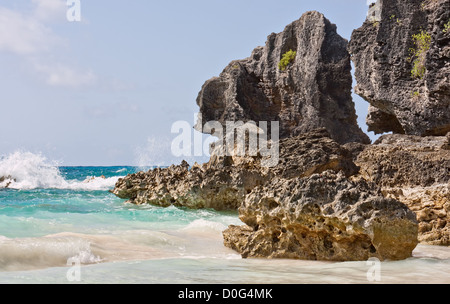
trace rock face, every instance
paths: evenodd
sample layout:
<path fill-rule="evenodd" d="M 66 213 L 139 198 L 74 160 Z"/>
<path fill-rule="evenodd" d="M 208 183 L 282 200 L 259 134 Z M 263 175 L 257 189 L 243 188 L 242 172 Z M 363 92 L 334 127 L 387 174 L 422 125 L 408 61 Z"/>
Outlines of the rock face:
<path fill-rule="evenodd" d="M 294 136 L 320 128 L 326 128 L 333 139 L 339 143 L 355 142 L 370 143 L 368 136 L 362 132 L 357 123 L 357 118 L 351 95 L 352 80 L 350 58 L 347 48 L 347 41 L 337 34 L 335 25 L 330 23 L 323 15 L 317 12 L 307 12 L 299 19 L 286 27 L 283 32 L 269 35 L 265 46 L 256 48 L 248 59 L 232 61 L 220 75 L 207 81 L 203 86 L 197 100 L 202 116 L 202 122 L 197 124 L 196 129 L 203 132 L 203 124 L 209 121 L 217 121 L 225 125 L 226 121 L 280 122 L 280 139 Z M 291 50 L 298 54 L 285 70 L 280 69 L 278 64 L 285 53 Z"/>
<path fill-rule="evenodd" d="M 445 26 L 450 20 L 450 0 L 379 0 L 376 5 L 381 15 L 381 20 L 377 21 L 368 19 L 361 27 L 353 32 L 349 46 L 349 50 L 355 65 L 355 75 L 357 83 L 355 91 L 371 104 L 367 121 L 370 130 L 378 134 L 392 132 L 402 134 L 426 136 L 431 135 L 444 135 L 450 131 L 450 30 L 445 31 Z M 420 56 L 411 56 L 411 49 L 419 50 L 419 43 L 414 43 L 413 35 L 420 34 L 423 29 L 422 41 L 429 39 L 429 47 L 425 47 Z M 416 71 L 423 72 L 423 75 L 412 75 L 416 61 L 418 63 Z"/>
<path fill-rule="evenodd" d="M 360 169 L 353 163 L 351 152 L 333 140 L 327 130 L 323 129 L 319 129 L 298 136 L 284 139 L 280 141 L 280 157 L 278 165 L 268 170 L 270 180 L 274 178 L 289 178 L 310 176 L 315 173 L 320 173 L 329 170 L 336 172 L 341 172 L 347 176 L 351 176 L 357 173 Z"/>
<path fill-rule="evenodd" d="M 304 178 L 280 179 L 272 182 L 270 187 L 259 187 L 246 197 L 244 204 L 239 208 L 240 218 L 247 225 L 242 227 L 232 226 L 224 232 L 225 245 L 241 253 L 244 258 L 280 258 L 337 261 L 364 260 L 374 257 L 384 260 L 398 260 L 410 257 L 417 244 L 417 224 L 415 214 L 404 205 L 393 199 L 387 199 L 380 195 L 363 180 L 351 182 L 342 175 L 327 171 Z"/>
<path fill-rule="evenodd" d="M 387 197 L 393 198 L 408 206 L 411 210 L 417 214 L 417 219 L 419 223 L 419 232 L 418 239 L 423 244 L 443 246 L 450 246 L 450 184 L 445 184 L 437 185 L 426 187 L 386 188 L 381 192 Z"/>
<path fill-rule="evenodd" d="M 401 135 L 384 135 L 372 145 L 368 146 L 358 155 L 356 163 L 360 168 L 360 176 L 381 186 L 382 193 L 387 197 L 395 198 L 405 204 L 416 213 L 419 223 L 419 239 L 421 243 L 436 245 L 450 245 L 450 151 L 449 147 L 450 137 L 450 132 L 447 137 L 424 137 Z"/>
<path fill-rule="evenodd" d="M 440 137 L 431 136 L 427 137 L 411 136 L 394 134 L 381 136 L 373 145 L 368 145 L 358 156 L 356 164 L 361 167 L 360 174 L 367 180 L 371 181 L 384 188 L 391 187 L 413 187 L 420 186 L 425 187 L 437 184 L 447 184 L 450 180 L 450 150 L 446 149 L 448 138 L 444 136 Z"/>
<path fill-rule="evenodd" d="M 112 193 L 135 204 L 150 204 L 162 206 L 168 206 L 172 205 L 193 208 L 213 208 L 217 210 L 237 210 L 246 197 L 256 186 L 268 183 L 275 177 L 289 178 L 307 176 L 329 170 L 337 172 L 341 171 L 348 176 L 355 174 L 358 170 L 352 160 L 352 154 L 330 138 L 328 133 L 324 128 L 298 136 L 284 139 L 280 141 L 280 160 L 277 166 L 271 168 L 261 167 L 261 156 L 253 157 L 237 157 L 213 155 L 208 163 L 201 165 L 196 164 L 191 168 L 185 161 L 180 165 L 162 169 L 158 168 L 147 172 L 141 172 L 130 175 L 118 181 Z"/>

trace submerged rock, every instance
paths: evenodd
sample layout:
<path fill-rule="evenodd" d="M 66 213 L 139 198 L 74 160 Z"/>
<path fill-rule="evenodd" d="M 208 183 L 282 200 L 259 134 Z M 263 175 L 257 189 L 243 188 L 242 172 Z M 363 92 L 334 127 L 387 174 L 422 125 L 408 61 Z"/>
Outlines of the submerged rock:
<path fill-rule="evenodd" d="M 369 114 L 367 120 L 369 130 L 379 134 L 391 132 L 402 134 L 426 136 L 431 135 L 443 136 L 450 131 L 450 30 L 445 30 L 450 20 L 450 0 L 378 0 L 375 9 L 379 11 L 380 20 L 369 19 L 358 29 L 353 32 L 349 45 L 349 49 L 355 66 L 355 76 L 357 83 L 354 91 L 370 103 Z"/>
<path fill-rule="evenodd" d="M 0 183 L 0 188 L 9 188 L 10 185 L 14 182 L 16 182 L 16 179 L 9 175 L 7 176 L 0 176 Z M 1 185 L 2 184 L 3 182 L 3 185 Z"/>
<path fill-rule="evenodd" d="M 355 142 L 370 143 L 368 136 L 359 128 L 355 109 L 351 94 L 352 80 L 350 58 L 347 48 L 347 41 L 337 34 L 335 26 L 319 12 L 307 12 L 298 20 L 286 26 L 283 32 L 269 35 L 265 46 L 256 48 L 248 59 L 232 61 L 220 75 L 209 80 L 204 84 L 198 96 L 197 100 L 202 118 L 196 126 L 197 130 L 203 132 L 203 127 L 206 122 L 217 121 L 225 125 L 226 121 L 280 122 L 280 139 L 294 136 L 320 128 L 326 128 L 333 139 L 339 143 Z M 288 51 L 296 52 L 295 58 L 290 61 L 284 69 L 279 67 L 280 61 Z"/>
<path fill-rule="evenodd" d="M 239 209 L 240 218 L 247 226 L 231 226 L 223 233 L 225 245 L 239 252 L 245 258 L 279 258 L 336 261 L 365 260 L 374 257 L 384 260 L 398 260 L 410 257 L 418 242 L 417 237 L 418 227 L 415 214 L 404 205 L 396 200 L 383 197 L 363 180 L 356 182 L 349 181 L 344 175 L 328 171 L 321 174 L 315 174 L 309 177 L 289 179 L 279 179 L 272 182 L 270 187 L 259 187 L 246 197 L 244 204 Z"/>

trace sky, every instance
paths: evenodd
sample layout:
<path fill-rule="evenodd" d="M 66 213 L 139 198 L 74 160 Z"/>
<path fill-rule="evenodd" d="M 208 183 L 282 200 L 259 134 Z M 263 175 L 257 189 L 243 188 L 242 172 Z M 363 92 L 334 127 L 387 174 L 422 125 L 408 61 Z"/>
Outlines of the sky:
<path fill-rule="evenodd" d="M 171 125 L 177 121 L 187 121 L 194 125 L 194 116 L 198 109 L 196 98 L 204 82 L 220 73 L 233 60 L 249 57 L 255 47 L 264 45 L 268 34 L 281 32 L 285 26 L 301 17 L 306 11 L 315 10 L 324 14 L 337 28 L 339 34 L 349 40 L 353 30 L 361 26 L 365 19 L 368 8 L 366 0 L 279 0 L 275 1 L 259 0 L 181 0 L 163 1 L 141 0 L 0 0 L 0 122 L 0 155 L 6 156 L 16 151 L 27 151 L 40 154 L 65 166 L 168 165 L 182 161 L 170 153 L 171 142 L 178 135 L 171 133 Z M 374 134 L 368 133 L 365 121 L 368 103 L 355 94 L 353 96 L 361 128 L 374 140 Z M 187 158 L 189 163 L 208 161 L 206 156 Z"/>

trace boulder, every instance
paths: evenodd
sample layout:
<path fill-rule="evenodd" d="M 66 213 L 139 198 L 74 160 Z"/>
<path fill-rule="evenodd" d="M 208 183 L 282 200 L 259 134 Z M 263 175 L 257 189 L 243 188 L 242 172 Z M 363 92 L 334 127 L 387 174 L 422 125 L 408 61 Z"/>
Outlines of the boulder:
<path fill-rule="evenodd" d="M 245 258 L 278 258 L 333 261 L 360 261 L 375 257 L 381 260 L 399 260 L 411 257 L 413 251 L 418 243 L 417 237 L 418 227 L 415 214 L 404 205 L 396 200 L 385 198 L 376 191 L 376 187 L 369 185 L 362 179 L 356 182 L 348 180 L 343 174 L 327 171 L 320 174 L 314 174 L 306 178 L 278 179 L 272 182 L 270 187 L 258 187 L 251 194 L 247 195 L 244 203 L 239 209 L 240 219 L 247 225 L 241 226 L 231 226 L 223 232 L 225 246 L 236 250 Z"/>

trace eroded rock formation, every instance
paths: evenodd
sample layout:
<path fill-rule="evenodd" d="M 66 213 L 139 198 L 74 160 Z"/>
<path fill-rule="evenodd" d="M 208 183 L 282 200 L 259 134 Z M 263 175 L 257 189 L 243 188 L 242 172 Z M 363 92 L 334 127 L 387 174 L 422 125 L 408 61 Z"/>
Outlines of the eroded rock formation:
<path fill-rule="evenodd" d="M 401 135 L 384 135 L 372 145 L 367 146 L 357 157 L 356 163 L 360 168 L 360 176 L 367 180 L 375 183 L 380 186 L 383 194 L 387 197 L 395 198 L 405 204 L 416 213 L 419 221 L 419 240 L 423 243 L 435 245 L 450 245 L 450 133 L 445 137 L 425 137 Z"/>
<path fill-rule="evenodd" d="M 327 171 L 320 174 L 315 174 L 305 178 L 279 179 L 272 181 L 270 187 L 259 187 L 246 197 L 244 204 L 239 209 L 240 218 L 247 226 L 232 226 L 224 232 L 225 245 L 241 253 L 244 258 L 256 257 L 338 261 L 359 260 L 366 260 L 372 257 L 394 260 L 409 258 L 418 243 L 416 215 L 403 204 L 393 199 L 385 198 L 362 179 L 357 182 L 351 182 L 343 175 Z"/>
<path fill-rule="evenodd" d="M 307 12 L 298 20 L 288 25 L 283 32 L 269 35 L 265 46 L 256 48 L 248 59 L 232 61 L 220 75 L 207 81 L 203 86 L 197 100 L 202 118 L 195 128 L 203 133 L 203 124 L 209 121 L 217 121 L 225 125 L 225 121 L 253 121 L 280 122 L 280 138 L 291 137 L 320 128 L 326 128 L 333 139 L 339 143 L 355 142 L 370 143 L 368 136 L 364 134 L 357 124 L 357 118 L 351 94 L 352 80 L 350 58 L 347 48 L 347 41 L 337 34 L 335 26 L 319 12 Z M 297 56 L 283 71 L 278 65 L 284 54 L 290 50 L 295 51 Z"/>
<path fill-rule="evenodd" d="M 353 32 L 349 45 L 349 49 L 355 66 L 356 87 L 354 91 L 371 104 L 367 121 L 370 131 L 380 134 L 390 132 L 412 135 L 444 135 L 450 131 L 450 30 L 445 30 L 450 18 L 450 0 L 379 0 L 377 4 L 381 20 L 368 20 L 358 29 Z"/>
<path fill-rule="evenodd" d="M 352 154 L 330 138 L 328 133 L 324 128 L 298 136 L 287 138 L 280 141 L 280 160 L 277 166 L 270 168 L 261 166 L 261 156 L 245 157 L 212 155 L 208 163 L 201 165 L 196 164 L 191 168 L 185 161 L 180 165 L 167 168 L 159 168 L 145 172 L 140 172 L 128 176 L 118 181 L 112 193 L 134 204 L 150 204 L 162 206 L 168 206 L 172 205 L 193 208 L 213 208 L 217 210 L 237 210 L 247 195 L 258 185 L 264 185 L 276 177 L 289 178 L 307 176 L 329 170 L 337 172 L 342 171 L 347 177 L 355 174 L 358 170 L 352 160 Z"/>

